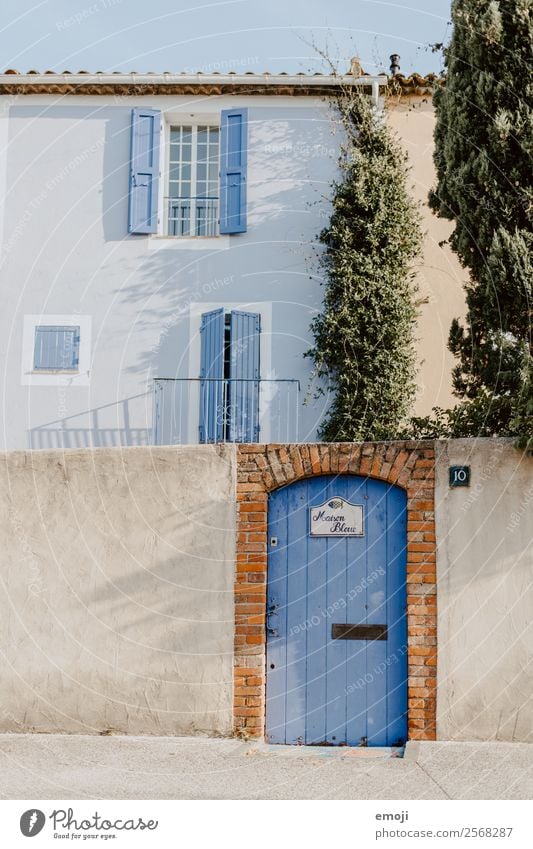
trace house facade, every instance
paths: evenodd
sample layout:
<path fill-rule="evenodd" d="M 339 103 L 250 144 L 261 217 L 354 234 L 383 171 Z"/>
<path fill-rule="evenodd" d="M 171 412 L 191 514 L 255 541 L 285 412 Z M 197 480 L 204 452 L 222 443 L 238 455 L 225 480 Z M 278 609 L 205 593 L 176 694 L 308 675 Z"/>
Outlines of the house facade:
<path fill-rule="evenodd" d="M 0 265 L 2 282 L 3 450 L 213 442 L 313 442 L 329 402 L 327 393 L 315 398 L 310 361 L 303 356 L 311 343 L 309 324 L 321 306 L 322 294 L 316 258 L 316 237 L 328 219 L 332 180 L 336 176 L 340 139 L 328 103 L 343 85 L 360 86 L 377 103 L 382 102 L 388 77 L 304 75 L 45 74 L 7 72 L 0 76 Z M 448 402 L 450 377 L 441 378 L 424 392 L 418 413 Z M 421 365 L 432 373 L 436 333 L 431 322 L 419 344 Z M 422 309 L 449 325 L 438 300 L 427 298 Z"/>
<path fill-rule="evenodd" d="M 389 97 L 387 116 L 411 158 L 413 194 L 423 203 L 433 181 L 432 140 L 434 121 L 428 80 L 361 76 L 0 74 L 0 266 L 3 289 L 1 327 L 3 484 L 0 495 L 5 581 L 2 642 L 7 662 L 1 722 L 3 731 L 264 736 L 270 743 L 401 748 L 408 739 L 530 740 L 528 646 L 515 635 L 528 632 L 529 538 L 525 520 L 531 469 L 507 439 L 320 444 L 316 435 L 328 404 L 327 394 L 314 397 L 309 359 L 310 323 L 323 302 L 316 257 L 317 234 L 327 221 L 341 140 L 328 105 L 341 86 L 361 86 L 379 107 Z M 451 319 L 464 311 L 461 268 L 443 244 L 451 229 L 422 206 L 426 236 L 418 273 L 418 414 L 452 401 L 446 340 Z M 451 471 L 468 468 L 471 487 L 452 484 Z M 502 555 L 504 534 L 513 535 L 511 556 Z M 499 646 L 510 646 L 497 664 Z"/>

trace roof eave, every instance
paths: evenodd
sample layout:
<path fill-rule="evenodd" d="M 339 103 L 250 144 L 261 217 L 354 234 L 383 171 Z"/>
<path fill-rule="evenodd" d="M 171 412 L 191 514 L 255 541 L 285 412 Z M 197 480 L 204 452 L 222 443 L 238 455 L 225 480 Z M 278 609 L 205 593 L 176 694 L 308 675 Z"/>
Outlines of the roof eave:
<path fill-rule="evenodd" d="M 62 90 L 74 91 L 79 89 L 85 93 L 89 89 L 96 92 L 101 89 L 122 89 L 136 94 L 144 90 L 174 93 L 179 89 L 190 90 L 215 89 L 228 92 L 245 89 L 253 94 L 254 89 L 279 92 L 284 89 L 293 91 L 301 89 L 307 92 L 341 89 L 347 87 L 358 86 L 382 89 L 388 85 L 387 75 L 366 75 L 355 78 L 351 75 L 263 74 L 196 74 L 116 73 L 110 74 L 102 73 L 24 74 L 9 72 L 0 75 L 0 91 L 17 89 L 17 93 L 58 92 Z"/>

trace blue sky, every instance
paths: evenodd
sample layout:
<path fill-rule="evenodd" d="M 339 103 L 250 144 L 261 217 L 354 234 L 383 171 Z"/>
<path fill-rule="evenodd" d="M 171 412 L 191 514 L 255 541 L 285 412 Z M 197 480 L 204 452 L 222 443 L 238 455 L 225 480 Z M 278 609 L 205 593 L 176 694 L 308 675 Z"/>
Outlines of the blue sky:
<path fill-rule="evenodd" d="M 450 0 L 195 0 L 34 0 L 2 0 L 2 18 L 0 22 L 1 69 L 73 70 L 176 71 L 218 70 L 290 72 L 324 70 L 311 45 L 315 44 L 336 59 L 339 69 L 347 68 L 349 57 L 358 54 L 366 71 L 373 72 L 389 67 L 389 54 L 400 53 L 402 71 L 407 74 L 416 69 L 423 73 L 440 70 L 440 57 L 427 49 L 427 44 L 444 41 L 449 33 Z"/>

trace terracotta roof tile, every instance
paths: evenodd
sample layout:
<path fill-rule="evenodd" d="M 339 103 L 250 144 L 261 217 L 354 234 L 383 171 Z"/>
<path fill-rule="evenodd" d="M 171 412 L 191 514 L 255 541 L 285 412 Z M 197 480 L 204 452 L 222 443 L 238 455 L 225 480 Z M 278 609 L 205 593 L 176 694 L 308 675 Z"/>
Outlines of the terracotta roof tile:
<path fill-rule="evenodd" d="M 244 78 L 248 78 L 255 92 L 264 80 L 264 91 L 273 94 L 291 92 L 297 94 L 320 94 L 320 84 L 316 78 L 324 79 L 324 91 L 330 92 L 337 87 L 337 81 L 353 76 L 350 72 L 342 75 L 298 72 L 292 74 L 285 71 L 276 73 L 267 71 L 260 73 L 252 71 L 206 72 L 198 71 L 194 74 L 183 71 L 177 73 L 166 71 L 160 73 L 149 71 L 144 73 L 133 71 L 126 73 L 118 71 L 107 72 L 101 71 L 91 72 L 87 70 L 57 72 L 50 70 L 40 72 L 34 69 L 24 73 L 11 68 L 3 72 L 3 76 L 36 76 L 59 79 L 36 80 L 30 84 L 27 80 L 18 84 L 0 80 L 0 93 L 32 94 L 39 93 L 70 94 L 103 94 L 120 92 L 126 94 L 159 94 L 196 93 L 217 94 L 227 91 L 234 93 L 247 92 Z M 407 77 L 400 73 L 390 77 L 385 73 L 373 75 L 361 71 L 357 79 L 369 77 L 369 84 L 379 79 L 379 84 L 383 91 L 386 84 L 391 94 L 422 95 L 430 94 L 435 85 L 442 83 L 442 79 L 435 74 L 422 75 L 414 72 Z M 83 82 L 74 80 L 70 83 L 65 80 L 67 76 L 93 77 L 93 81 L 89 80 Z M 273 78 L 288 78 L 277 84 Z M 271 78 L 273 84 L 266 84 L 265 78 Z M 146 77 L 160 78 L 149 82 Z M 94 80 L 95 76 L 107 79 Z M 110 77 L 117 78 L 111 82 Z M 384 83 L 386 77 L 389 83 Z"/>
<path fill-rule="evenodd" d="M 166 74 L 171 75 L 180 74 L 189 75 L 189 71 L 182 71 L 176 72 L 167 70 L 162 72 L 152 71 L 132 71 L 126 72 L 117 70 L 109 71 L 97 71 L 93 72 L 85 69 L 76 71 L 66 70 L 59 72 L 51 70 L 47 70 L 43 72 L 37 70 L 21 71 L 14 69 L 8 69 L 0 72 L 0 74 L 16 74 L 20 75 L 33 74 L 54 74 L 59 76 L 69 74 L 90 74 L 140 75 L 144 76 Z M 273 72 L 268 70 L 260 73 L 251 70 L 239 72 L 233 70 L 224 72 L 216 70 L 210 71 L 197 70 L 194 74 L 210 75 L 214 74 L 225 75 L 242 75 L 263 76 L 267 75 L 282 76 L 302 76 L 306 77 L 321 76 L 331 76 L 322 72 L 315 72 L 309 73 L 301 71 L 292 73 L 287 71 Z M 360 76 L 383 76 L 384 72 L 373 75 L 363 71 Z M 349 76 L 351 72 L 347 71 L 345 76 Z"/>
<path fill-rule="evenodd" d="M 407 77 L 401 73 L 397 74 L 389 79 L 389 85 L 392 93 L 411 94 L 416 94 L 420 95 L 430 93 L 436 85 L 442 84 L 444 78 L 432 73 L 424 76 L 415 72 Z"/>

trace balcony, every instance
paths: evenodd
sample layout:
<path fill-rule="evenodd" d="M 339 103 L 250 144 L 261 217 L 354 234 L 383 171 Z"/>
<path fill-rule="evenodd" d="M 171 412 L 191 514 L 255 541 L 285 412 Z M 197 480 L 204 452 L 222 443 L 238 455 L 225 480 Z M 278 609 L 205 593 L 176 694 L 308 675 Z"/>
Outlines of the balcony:
<path fill-rule="evenodd" d="M 166 198 L 167 204 L 167 231 L 169 236 L 192 237 L 213 237 L 218 235 L 219 201 L 218 197 L 178 197 Z"/>
<path fill-rule="evenodd" d="M 297 442 L 299 437 L 299 402 L 300 384 L 298 380 L 251 380 L 229 379 L 176 379 L 154 378 L 154 427 L 153 440 L 155 445 L 189 444 L 224 442 Z"/>

